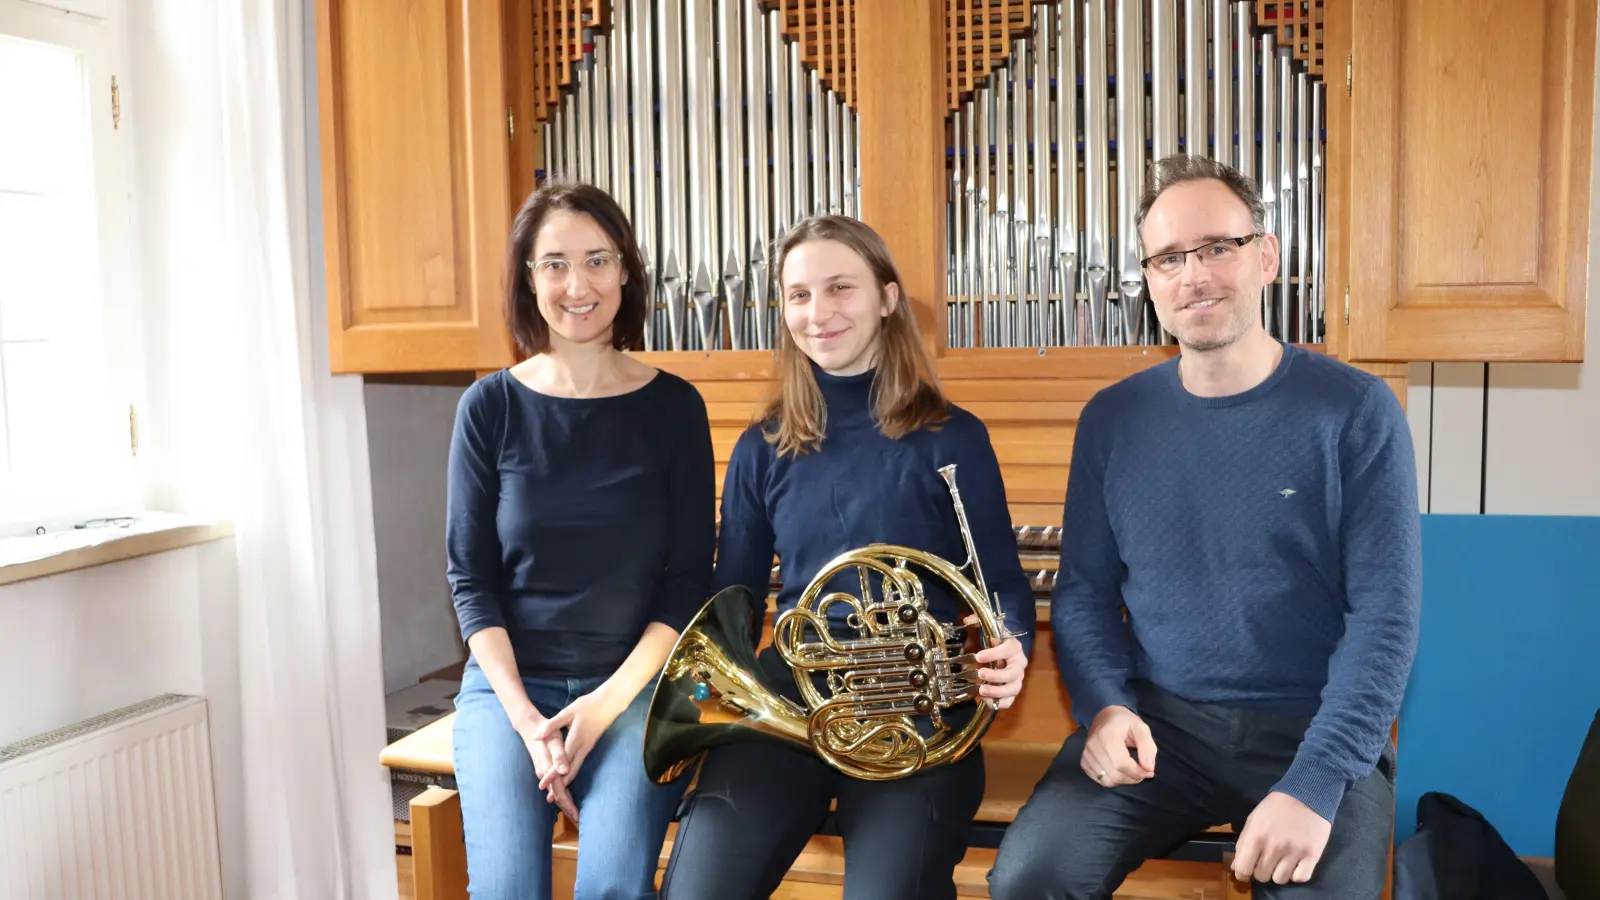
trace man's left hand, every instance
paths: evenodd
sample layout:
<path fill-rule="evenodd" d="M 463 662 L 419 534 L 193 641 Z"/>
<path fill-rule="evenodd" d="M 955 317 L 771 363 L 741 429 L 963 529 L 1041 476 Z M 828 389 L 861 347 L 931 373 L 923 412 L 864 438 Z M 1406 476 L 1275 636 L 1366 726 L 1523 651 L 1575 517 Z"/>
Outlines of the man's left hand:
<path fill-rule="evenodd" d="M 1327 843 L 1332 824 L 1296 798 L 1280 792 L 1271 792 L 1249 815 L 1237 841 L 1232 867 L 1235 878 L 1244 881 L 1253 880 L 1283 884 L 1309 881 Z"/>

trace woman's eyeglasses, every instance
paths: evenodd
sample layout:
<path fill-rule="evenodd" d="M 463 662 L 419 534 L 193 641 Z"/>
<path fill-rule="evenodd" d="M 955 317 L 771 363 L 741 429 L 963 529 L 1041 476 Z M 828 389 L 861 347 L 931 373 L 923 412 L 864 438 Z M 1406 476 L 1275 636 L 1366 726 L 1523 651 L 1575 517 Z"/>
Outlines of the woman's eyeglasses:
<path fill-rule="evenodd" d="M 622 271 L 622 255 L 609 251 L 602 251 L 585 256 L 575 267 L 569 259 L 561 257 L 549 257 L 527 261 L 527 266 L 535 276 L 550 284 L 559 285 L 569 280 L 574 269 L 583 272 L 592 283 L 608 284 L 617 279 Z"/>

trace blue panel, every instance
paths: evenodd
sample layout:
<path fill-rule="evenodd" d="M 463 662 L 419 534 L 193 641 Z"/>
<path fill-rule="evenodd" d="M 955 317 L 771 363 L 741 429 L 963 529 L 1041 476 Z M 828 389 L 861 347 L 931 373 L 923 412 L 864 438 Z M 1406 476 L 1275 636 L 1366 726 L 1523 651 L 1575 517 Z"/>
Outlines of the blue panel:
<path fill-rule="evenodd" d="M 1555 814 L 1583 738 L 1600 705 L 1600 517 L 1432 515 L 1423 517 L 1423 614 L 1418 656 L 1401 715 L 1399 731 L 1396 842 L 1414 833 L 1417 798 L 1428 790 L 1450 793 L 1482 812 L 1519 855 L 1552 856 Z"/>

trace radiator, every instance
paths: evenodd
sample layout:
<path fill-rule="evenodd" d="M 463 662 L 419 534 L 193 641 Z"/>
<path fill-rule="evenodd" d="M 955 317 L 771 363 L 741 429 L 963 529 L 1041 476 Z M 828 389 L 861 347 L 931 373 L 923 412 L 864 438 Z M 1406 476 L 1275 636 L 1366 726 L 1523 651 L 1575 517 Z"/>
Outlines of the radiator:
<path fill-rule="evenodd" d="M 206 702 L 196 697 L 165 695 L 0 748 L 0 900 L 184 900 L 221 897 L 221 881 Z"/>

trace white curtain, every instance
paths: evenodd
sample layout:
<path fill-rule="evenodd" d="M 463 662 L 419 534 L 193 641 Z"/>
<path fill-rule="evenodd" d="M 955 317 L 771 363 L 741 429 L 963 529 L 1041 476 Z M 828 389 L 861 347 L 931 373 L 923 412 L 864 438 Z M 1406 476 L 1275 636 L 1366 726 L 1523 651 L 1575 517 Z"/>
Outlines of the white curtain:
<path fill-rule="evenodd" d="M 237 648 L 237 686 L 213 695 L 214 746 L 242 748 L 218 785 L 229 900 L 329 900 L 397 897 L 390 785 L 378 758 L 386 737 L 370 481 L 361 379 L 329 376 L 322 273 L 313 37 L 307 0 L 133 0 L 128 4 L 130 73 L 128 125 L 135 136 L 144 281 L 150 312 L 145 324 L 155 398 L 167 400 L 154 432 L 167 436 L 157 494 L 177 509 L 214 511 L 234 519 L 237 553 Z"/>

